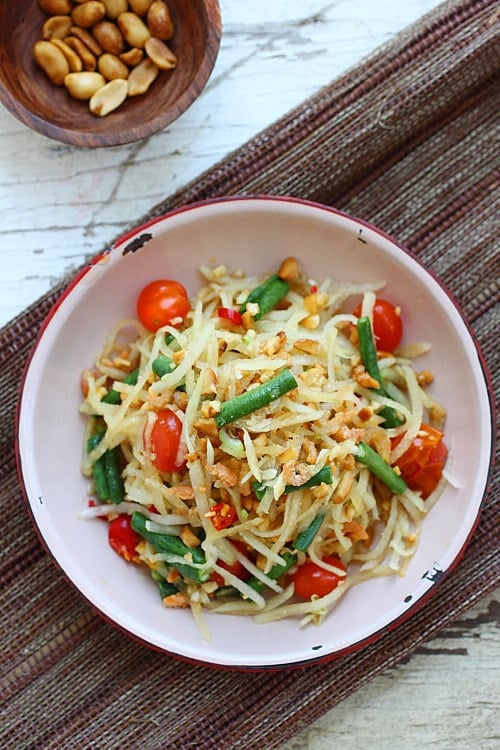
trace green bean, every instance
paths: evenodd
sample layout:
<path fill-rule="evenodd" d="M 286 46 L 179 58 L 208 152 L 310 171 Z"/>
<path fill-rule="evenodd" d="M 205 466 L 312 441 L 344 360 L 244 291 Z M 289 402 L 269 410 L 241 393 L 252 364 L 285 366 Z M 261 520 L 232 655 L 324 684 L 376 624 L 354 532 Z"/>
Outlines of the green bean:
<path fill-rule="evenodd" d="M 131 527 L 147 541 L 148 541 L 155 550 L 161 553 L 171 554 L 181 557 L 191 556 L 192 562 L 196 564 L 205 564 L 206 560 L 203 550 L 199 547 L 190 547 L 183 542 L 178 536 L 156 532 L 147 531 L 146 524 L 149 518 L 137 511 L 131 515 Z M 210 573 L 201 570 L 193 567 L 186 562 L 186 564 L 176 563 L 172 565 L 184 576 L 199 582 L 204 582 L 210 577 Z"/>
<path fill-rule="evenodd" d="M 359 341 L 361 359 L 365 368 L 368 373 L 378 384 L 378 388 L 371 389 L 382 396 L 389 397 L 384 387 L 383 381 L 379 367 L 376 347 L 370 320 L 366 315 L 358 319 L 357 326 Z M 383 427 L 395 427 L 401 425 L 403 421 L 392 407 L 386 406 L 380 410 L 380 415 L 384 418 Z"/>
<path fill-rule="evenodd" d="M 276 563 L 266 575 L 272 580 L 276 580 L 285 573 L 296 563 L 297 559 L 296 555 L 287 551 L 283 551 L 280 556 L 283 560 L 283 564 Z M 247 584 L 256 591 L 259 592 L 263 591 L 266 587 L 266 583 L 255 576 L 251 576 L 247 581 Z"/>
<path fill-rule="evenodd" d="M 109 499 L 109 493 L 103 456 L 102 456 L 92 464 L 92 472 L 96 493 L 101 500 L 105 501 Z M 89 437 L 87 441 L 87 450 L 89 453 L 96 448 L 102 439 L 104 434 L 104 430 Z"/>
<path fill-rule="evenodd" d="M 177 587 L 173 584 L 165 580 L 166 579 L 154 570 L 151 575 L 153 579 L 157 585 L 162 599 L 177 593 L 178 591 Z"/>
<path fill-rule="evenodd" d="M 396 473 L 390 464 L 385 461 L 380 455 L 364 442 L 358 443 L 358 450 L 355 458 L 366 465 L 374 475 L 378 477 L 390 490 L 396 494 L 401 494 L 407 489 L 407 485 L 403 477 Z"/>
<path fill-rule="evenodd" d="M 298 386 L 297 382 L 289 369 L 284 369 L 271 379 L 240 395 L 223 403 L 220 411 L 215 417 L 215 421 L 218 427 L 222 427 L 227 424 L 243 417 L 267 405 Z"/>
<path fill-rule="evenodd" d="M 330 465 L 327 464 L 309 479 L 301 485 L 285 485 L 285 493 L 289 494 L 290 493 L 304 489 L 317 486 L 323 483 L 328 484 L 332 484 L 333 481 L 331 471 Z"/>
<path fill-rule="evenodd" d="M 175 365 L 172 360 L 167 357 L 163 355 L 159 355 L 152 363 L 152 370 L 155 375 L 160 378 L 167 374 L 171 372 L 175 369 Z"/>
<path fill-rule="evenodd" d="M 118 390 L 111 388 L 105 396 L 101 400 L 102 402 L 110 404 L 117 404 L 121 403 L 121 394 Z M 139 372 L 139 368 L 136 368 L 125 376 L 121 382 L 130 385 L 136 385 L 138 378 Z"/>
<path fill-rule="evenodd" d="M 308 527 L 298 534 L 293 544 L 294 549 L 305 552 L 309 547 L 316 536 L 322 524 L 326 514 L 326 512 L 320 512 L 313 520 Z"/>
<path fill-rule="evenodd" d="M 119 504 L 124 500 L 124 486 L 119 464 L 120 452 L 119 446 L 106 451 L 103 455 L 104 467 L 108 491 L 108 499 L 113 503 Z"/>
<path fill-rule="evenodd" d="M 273 274 L 266 279 L 263 283 L 256 287 L 250 292 L 245 301 L 241 306 L 239 311 L 241 314 L 245 312 L 249 303 L 257 303 L 259 307 L 258 313 L 252 316 L 254 320 L 258 320 L 266 313 L 273 309 L 279 301 L 287 295 L 289 290 L 289 286 L 288 282 L 280 278 L 277 274 Z"/>

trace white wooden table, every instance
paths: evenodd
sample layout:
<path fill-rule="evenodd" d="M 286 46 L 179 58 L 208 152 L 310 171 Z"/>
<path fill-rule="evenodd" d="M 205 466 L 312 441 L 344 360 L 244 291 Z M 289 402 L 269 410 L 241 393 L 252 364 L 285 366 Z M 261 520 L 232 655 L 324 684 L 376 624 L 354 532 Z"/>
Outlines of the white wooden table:
<path fill-rule="evenodd" d="M 0 107 L 0 327 L 8 322 L 47 291 L 62 276 L 77 267 L 168 194 L 181 187 L 374 50 L 393 35 L 438 4 L 435 0 L 238 0 L 221 0 L 223 35 L 219 57 L 208 85 L 199 99 L 177 122 L 144 142 L 102 150 L 81 150 L 52 141 L 31 131 Z M 499 731 L 496 675 L 500 646 L 494 619 L 497 604 L 490 596 L 403 664 L 376 678 L 286 745 L 286 750 L 324 750 L 335 746 L 347 750 L 368 746 L 372 750 L 428 748 L 461 750 L 497 748 Z"/>

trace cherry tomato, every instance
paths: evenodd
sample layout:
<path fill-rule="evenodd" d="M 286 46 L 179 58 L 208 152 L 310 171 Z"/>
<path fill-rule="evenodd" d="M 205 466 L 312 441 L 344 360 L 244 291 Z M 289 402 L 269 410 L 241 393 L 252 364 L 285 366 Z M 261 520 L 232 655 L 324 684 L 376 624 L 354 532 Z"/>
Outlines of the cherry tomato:
<path fill-rule="evenodd" d="M 314 595 L 321 597 L 325 596 L 335 589 L 343 577 L 322 568 L 315 563 L 308 559 L 300 566 L 294 574 L 292 579 L 294 584 L 295 592 L 301 598 L 308 600 Z M 334 556 L 328 556 L 323 558 L 324 562 L 345 571 L 345 567 L 338 557 Z"/>
<path fill-rule="evenodd" d="M 151 436 L 150 449 L 153 456 L 152 462 L 160 472 L 172 472 L 177 471 L 184 465 L 184 461 L 180 455 L 180 442 L 182 427 L 182 423 L 176 414 L 170 408 L 157 412 L 155 423 L 151 431 Z"/>
<path fill-rule="evenodd" d="M 147 329 L 154 332 L 163 326 L 178 318 L 184 319 L 190 309 L 190 305 L 186 289 L 177 281 L 161 279 L 149 283 L 141 292 L 137 300 L 137 314 L 140 321 Z"/>
<path fill-rule="evenodd" d="M 108 529 L 108 538 L 111 548 L 126 560 L 130 562 L 136 557 L 136 547 L 140 540 L 140 535 L 131 528 L 131 517 L 127 514 L 121 514 L 110 522 Z"/>
<path fill-rule="evenodd" d="M 373 310 L 373 331 L 377 348 L 384 351 L 391 352 L 395 350 L 399 345 L 403 334 L 403 326 L 401 317 L 396 307 L 386 300 L 377 298 Z M 361 317 L 361 303 L 354 311 L 354 316 Z"/>
<path fill-rule="evenodd" d="M 230 527 L 236 519 L 237 514 L 235 507 L 226 502 L 222 502 L 211 506 L 207 516 L 210 517 L 214 526 L 218 531 Z"/>
<path fill-rule="evenodd" d="M 218 558 L 217 564 L 240 579 L 241 580 L 247 580 L 250 576 L 250 572 L 236 559 L 231 565 Z M 220 587 L 226 584 L 222 575 L 217 572 L 213 572 L 211 576 L 211 580 L 216 581 Z M 238 540 L 230 541 L 238 550 L 244 554 L 247 550 L 246 545 Z"/>
<path fill-rule="evenodd" d="M 420 491 L 423 499 L 427 498 L 434 490 L 441 479 L 442 471 L 448 455 L 448 450 L 443 439 L 443 432 L 429 425 L 423 423 L 418 434 L 414 439 L 405 453 L 395 462 L 409 487 L 414 491 Z M 397 446 L 402 436 L 392 440 L 392 447 Z"/>
<path fill-rule="evenodd" d="M 234 325 L 238 326 L 242 325 L 242 317 L 238 310 L 232 308 L 222 307 L 218 307 L 218 317 L 228 321 Z"/>

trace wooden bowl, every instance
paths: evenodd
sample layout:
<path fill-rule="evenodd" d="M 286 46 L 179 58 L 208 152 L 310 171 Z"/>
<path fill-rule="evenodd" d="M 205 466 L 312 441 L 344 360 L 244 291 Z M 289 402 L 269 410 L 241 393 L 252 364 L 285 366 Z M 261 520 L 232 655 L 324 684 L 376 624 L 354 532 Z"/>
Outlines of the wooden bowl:
<path fill-rule="evenodd" d="M 168 44 L 178 57 L 178 65 L 173 71 L 161 71 L 156 80 L 145 94 L 127 99 L 121 107 L 104 117 L 96 117 L 89 111 L 88 102 L 73 99 L 64 86 L 55 86 L 34 60 L 33 49 L 35 42 L 40 39 L 42 25 L 48 16 L 39 6 L 37 0 L 28 0 L 21 2 L 0 2 L 0 100 L 11 113 L 25 124 L 48 137 L 77 146 L 96 147 L 120 145 L 145 138 L 162 129 L 181 115 L 199 95 L 207 82 L 218 54 L 221 32 L 220 8 L 217 0 L 197 0 L 191 3 L 180 0 L 167 0 L 176 33 Z"/>

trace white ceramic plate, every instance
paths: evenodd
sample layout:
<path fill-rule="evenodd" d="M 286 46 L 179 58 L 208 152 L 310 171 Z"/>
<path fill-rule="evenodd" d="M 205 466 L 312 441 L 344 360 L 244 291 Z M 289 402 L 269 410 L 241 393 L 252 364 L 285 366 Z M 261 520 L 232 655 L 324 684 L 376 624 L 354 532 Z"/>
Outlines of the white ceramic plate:
<path fill-rule="evenodd" d="M 222 200 L 184 208 L 147 224 L 128 235 L 81 273 L 53 308 L 36 343 L 23 384 L 19 411 L 18 448 L 20 474 L 33 520 L 46 547 L 72 583 L 107 619 L 148 645 L 183 658 L 228 668 L 260 668 L 303 664 L 353 651 L 400 623 L 434 591 L 437 581 L 455 565 L 476 525 L 488 477 L 492 448 L 492 416 L 485 367 L 469 330 L 447 290 L 407 252 L 378 229 L 328 208 L 292 199 L 263 197 Z M 257 626 L 251 619 L 222 615 L 206 615 L 212 638 L 208 644 L 201 637 L 189 610 L 165 610 L 152 582 L 138 567 L 127 564 L 108 547 L 106 523 L 79 520 L 77 513 L 85 506 L 87 485 L 80 472 L 84 418 L 79 414 L 81 369 L 91 366 L 112 324 L 122 317 L 134 316 L 136 295 L 147 282 L 160 277 L 179 279 L 193 294 L 201 283 L 197 270 L 202 263 L 221 263 L 253 273 L 274 271 L 285 256 L 296 255 L 310 277 L 360 281 L 386 279 L 385 297 L 404 305 L 405 341 L 429 340 L 433 351 L 419 361 L 419 368 L 430 367 L 436 376 L 431 390 L 447 408 L 446 437 L 450 452 L 447 470 L 453 480 L 425 521 L 420 545 L 405 577 L 375 579 L 351 589 L 321 626 L 300 627 L 296 619 Z"/>

